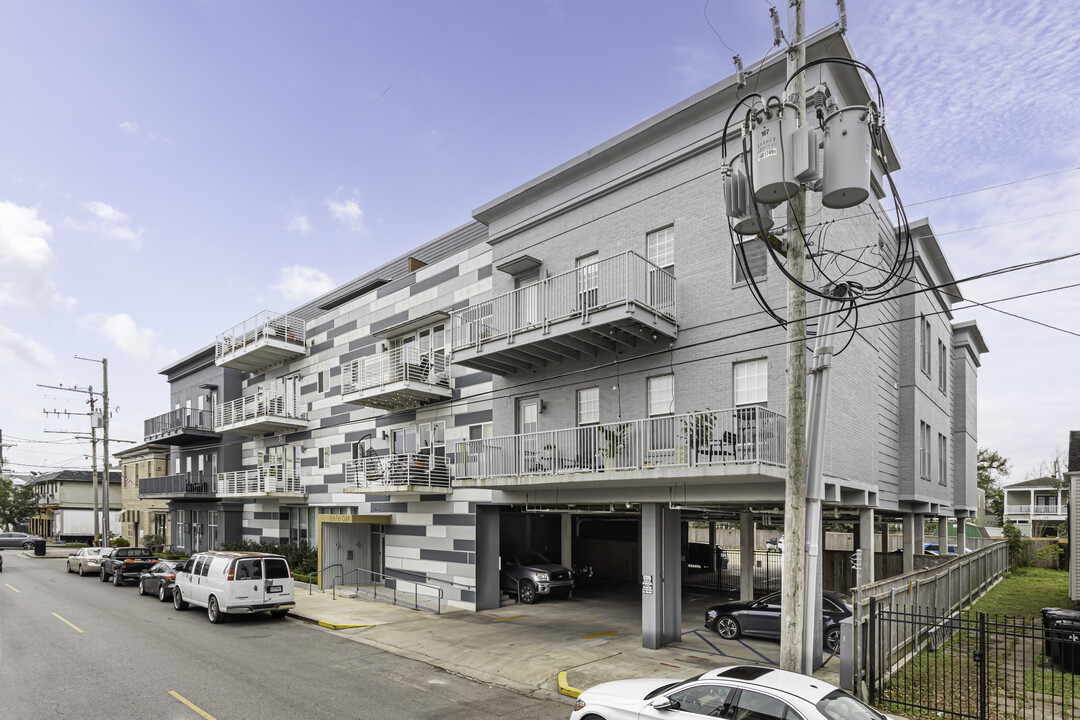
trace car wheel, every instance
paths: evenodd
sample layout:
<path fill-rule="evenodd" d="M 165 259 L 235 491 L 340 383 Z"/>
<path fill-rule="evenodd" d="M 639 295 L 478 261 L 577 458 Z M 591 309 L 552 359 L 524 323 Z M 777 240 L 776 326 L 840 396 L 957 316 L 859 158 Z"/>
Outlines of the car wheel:
<path fill-rule="evenodd" d="M 533 604 L 536 602 L 537 598 L 536 586 L 529 580 L 524 580 L 520 583 L 518 592 L 520 602 L 524 604 Z"/>
<path fill-rule="evenodd" d="M 112 576 L 114 587 L 121 587 L 124 583 L 123 578 L 120 572 L 114 572 Z"/>
<path fill-rule="evenodd" d="M 288 615 L 288 610 L 271 610 L 270 613 L 271 617 L 278 619 L 284 618 Z"/>
<path fill-rule="evenodd" d="M 723 616 L 717 619 L 716 627 L 716 631 L 722 638 L 729 639 L 736 639 L 740 637 L 741 633 L 741 628 L 737 620 L 731 616 Z"/>
<path fill-rule="evenodd" d="M 66 562 L 66 567 L 67 573 L 72 573 L 75 572 L 71 569 L 69 561 L 67 564 Z"/>
<path fill-rule="evenodd" d="M 833 628 L 826 631 L 825 636 L 824 648 L 828 652 L 833 654 L 837 653 L 840 647 L 841 635 L 840 628 Z"/>
<path fill-rule="evenodd" d="M 163 603 L 166 602 L 167 598 L 165 587 L 163 584 L 159 584 L 158 589 L 158 593 L 157 593 L 159 601 Z"/>
<path fill-rule="evenodd" d="M 99 573 L 100 581 L 104 583 L 105 582 L 107 582 L 107 576 L 105 571 L 103 567 Z"/>
<path fill-rule="evenodd" d="M 85 577 L 86 574 L 84 565 L 80 562 L 79 564 L 78 571 L 78 575 L 81 577 Z"/>
<path fill-rule="evenodd" d="M 141 578 L 138 582 L 138 594 L 141 596 L 146 596 L 147 592 L 144 586 L 144 582 Z"/>
<path fill-rule="evenodd" d="M 25 550 L 30 550 L 34 548 L 34 543 L 29 541 L 22 544 L 22 548 Z"/>
<path fill-rule="evenodd" d="M 174 588 L 173 595 L 173 605 L 174 609 L 179 611 L 187 609 L 188 605 L 182 598 L 181 592 L 178 588 Z"/>
<path fill-rule="evenodd" d="M 214 596 L 210 596 L 207 607 L 208 620 L 213 624 L 221 624 L 224 620 L 224 614 L 220 610 L 217 598 Z"/>

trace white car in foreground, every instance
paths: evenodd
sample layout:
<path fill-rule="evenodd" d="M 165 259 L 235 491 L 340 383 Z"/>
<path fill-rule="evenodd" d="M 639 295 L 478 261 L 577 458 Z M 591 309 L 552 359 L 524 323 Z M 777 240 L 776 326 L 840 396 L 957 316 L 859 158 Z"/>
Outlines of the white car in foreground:
<path fill-rule="evenodd" d="M 579 696 L 570 720 L 643 720 L 647 719 L 686 720 L 696 717 L 722 718 L 728 720 L 886 720 L 891 717 L 877 711 L 835 686 L 808 676 L 767 667 L 742 665 L 715 669 L 685 681 L 654 678 L 608 682 L 588 689 Z"/>

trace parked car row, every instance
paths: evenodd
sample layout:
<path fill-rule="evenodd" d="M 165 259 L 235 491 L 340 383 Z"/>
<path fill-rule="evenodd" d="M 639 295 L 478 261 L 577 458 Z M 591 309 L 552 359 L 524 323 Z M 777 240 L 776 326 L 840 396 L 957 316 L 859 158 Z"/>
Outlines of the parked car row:
<path fill-rule="evenodd" d="M 284 556 L 249 552 L 198 552 L 185 561 L 158 559 L 148 548 L 83 548 L 69 556 L 66 563 L 67 572 L 81 575 L 96 574 L 103 583 L 112 580 L 115 587 L 121 587 L 129 580 L 137 581 L 139 594 L 156 596 L 161 603 L 171 598 L 174 610 L 181 611 L 193 606 L 206 608 L 211 623 L 222 623 L 228 615 L 267 612 L 275 618 L 283 618 L 294 605 L 294 582 L 291 570 Z"/>
<path fill-rule="evenodd" d="M 723 639 L 736 639 L 743 635 L 779 639 L 781 627 L 781 593 L 774 593 L 757 600 L 727 602 L 711 606 L 706 613 L 705 628 L 716 631 Z M 833 591 L 824 591 L 822 596 L 823 646 L 827 652 L 834 653 L 840 648 L 841 624 L 844 619 L 853 615 L 853 603 L 849 596 Z"/>
<path fill-rule="evenodd" d="M 25 550 L 34 549 L 36 541 L 45 541 L 41 537 L 21 532 L 0 532 L 0 548 L 21 548 Z"/>

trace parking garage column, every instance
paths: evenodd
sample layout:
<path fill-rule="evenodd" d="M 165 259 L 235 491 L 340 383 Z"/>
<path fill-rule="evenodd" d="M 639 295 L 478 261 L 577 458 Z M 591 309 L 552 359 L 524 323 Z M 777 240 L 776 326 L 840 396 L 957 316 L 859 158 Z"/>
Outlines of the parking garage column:
<path fill-rule="evenodd" d="M 913 549 L 915 555 L 925 555 L 925 515 L 921 514 L 913 514 L 914 530 L 914 535 L 915 543 Z"/>
<path fill-rule="evenodd" d="M 860 583 L 864 585 L 875 582 L 875 514 L 873 508 L 860 508 L 859 513 L 859 522 L 856 536 L 857 542 L 856 547 L 863 550 L 863 571 Z"/>
<path fill-rule="evenodd" d="M 753 515 L 750 511 L 741 511 L 740 518 L 740 600 L 747 601 L 752 600 L 754 595 L 753 581 L 755 545 L 755 525 Z"/>
<path fill-rule="evenodd" d="M 916 540 L 915 535 L 915 528 L 914 515 L 909 513 L 903 516 L 902 521 L 902 557 L 903 565 L 902 570 L 904 574 L 914 571 L 914 548 Z"/>
<path fill-rule="evenodd" d="M 958 556 L 962 556 L 966 551 L 966 518 L 956 517 L 956 531 L 957 535 L 956 550 Z M 948 553 L 948 542 L 944 546 L 944 552 Z"/>
<path fill-rule="evenodd" d="M 573 515 L 569 513 L 564 513 L 560 515 L 561 523 L 561 540 L 560 544 L 561 550 L 561 566 L 568 568 L 572 568 L 573 555 L 572 557 Z"/>
<path fill-rule="evenodd" d="M 941 548 L 945 548 L 947 553 L 948 543 L 948 532 L 949 518 L 945 517 L 939 518 L 938 532 L 937 536 L 938 540 L 939 553 L 942 552 Z"/>
<path fill-rule="evenodd" d="M 681 575 L 680 540 L 681 512 L 657 503 L 643 503 L 641 510 L 641 559 L 642 641 L 644 648 L 655 649 L 679 640 L 681 636 Z"/>

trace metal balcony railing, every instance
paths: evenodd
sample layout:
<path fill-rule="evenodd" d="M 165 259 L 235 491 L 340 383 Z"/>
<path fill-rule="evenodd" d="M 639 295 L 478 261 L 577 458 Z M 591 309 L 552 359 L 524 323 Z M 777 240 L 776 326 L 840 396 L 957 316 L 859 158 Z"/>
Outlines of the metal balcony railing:
<path fill-rule="evenodd" d="M 191 408 L 179 408 L 144 421 L 144 439 L 148 441 L 186 429 L 195 429 L 209 431 L 213 431 L 213 412 L 209 410 L 202 410 Z"/>
<path fill-rule="evenodd" d="M 425 454 L 392 454 L 394 455 L 372 456 L 351 460 L 344 464 L 346 487 L 381 486 L 413 486 L 446 488 L 451 485 L 450 468 L 447 458 Z"/>
<path fill-rule="evenodd" d="M 342 365 L 342 394 L 367 391 L 384 387 L 395 383 L 408 382 L 424 383 L 449 389 L 450 383 L 449 363 L 444 353 L 435 351 L 421 352 L 418 348 L 411 346 L 402 346 L 386 352 L 353 360 Z"/>
<path fill-rule="evenodd" d="M 473 346 L 480 347 L 487 341 L 511 337 L 517 333 L 588 315 L 610 307 L 634 304 L 674 321 L 676 317 L 676 281 L 674 276 L 634 252 L 627 252 L 561 274 L 552 276 L 484 302 L 451 313 L 451 350 L 459 350 Z"/>
<path fill-rule="evenodd" d="M 220 496 L 235 496 L 256 495 L 268 493 L 299 493 L 303 492 L 299 471 L 283 464 L 274 464 L 252 469 L 218 473 L 218 488 Z"/>
<path fill-rule="evenodd" d="M 270 339 L 297 346 L 297 352 L 303 352 L 305 347 L 305 322 L 297 317 L 264 311 L 217 335 L 215 358 L 218 361 L 231 354 L 244 351 L 248 347 Z"/>
<path fill-rule="evenodd" d="M 190 473 L 182 473 L 167 476 L 143 478 L 139 481 L 139 497 L 152 497 L 198 495 L 215 496 L 217 489 L 217 479 L 213 474 Z"/>
<path fill-rule="evenodd" d="M 1007 505 L 1005 509 L 1005 514 L 1010 515 L 1031 515 L 1035 516 L 1056 515 L 1067 515 L 1067 505 Z"/>
<path fill-rule="evenodd" d="M 571 473 L 588 473 L 668 467 L 686 467 L 756 463 L 778 466 L 785 465 L 786 418 L 759 406 L 715 411 L 705 411 L 631 421 L 466 441 L 457 444 L 454 477 L 475 479 Z"/>
<path fill-rule="evenodd" d="M 278 418 L 306 420 L 306 411 L 302 410 L 305 404 L 301 402 L 300 397 L 290 393 L 269 393 L 261 392 L 217 405 L 214 416 L 214 428 L 218 429 L 238 423 L 255 421 L 261 418 Z"/>

